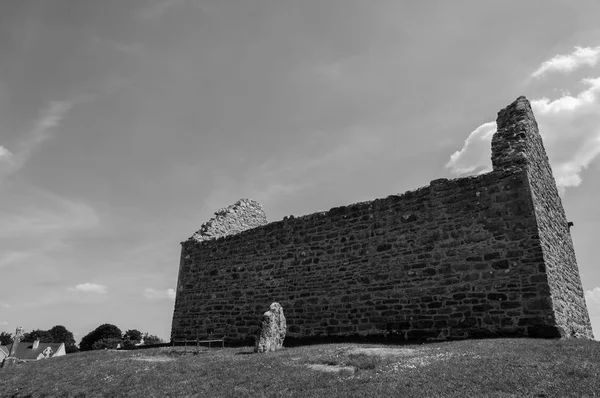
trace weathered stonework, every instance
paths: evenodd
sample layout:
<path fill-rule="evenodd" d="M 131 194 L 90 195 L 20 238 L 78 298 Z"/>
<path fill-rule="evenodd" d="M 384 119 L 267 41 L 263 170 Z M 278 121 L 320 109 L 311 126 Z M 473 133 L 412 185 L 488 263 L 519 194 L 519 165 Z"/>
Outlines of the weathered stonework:
<path fill-rule="evenodd" d="M 13 338 L 13 341 L 10 348 L 8 356 L 4 359 L 0 367 L 9 367 L 14 365 L 18 363 L 19 359 L 15 356 L 17 348 L 20 342 L 24 335 L 24 331 L 23 327 L 17 327 L 16 332 Z"/>
<path fill-rule="evenodd" d="M 507 335 L 541 337 L 593 337 L 567 222 L 531 108 L 523 96 L 498 114 L 498 130 L 492 141 L 493 171 L 482 175 L 451 180 L 439 179 L 417 190 L 296 218 L 292 217 L 238 233 L 219 230 L 218 239 L 191 239 L 183 243 L 171 338 L 178 339 L 206 336 L 210 330 L 234 342 L 251 341 L 262 312 L 269 303 L 277 300 L 286 310 L 288 336 L 297 339 L 331 336 L 394 336 L 404 339 L 441 339 Z"/>
<path fill-rule="evenodd" d="M 282 348 L 286 333 L 287 327 L 285 318 L 282 307 L 279 303 L 271 303 L 269 311 L 265 312 L 263 316 L 260 332 L 257 338 L 255 349 L 255 352 L 261 353 L 275 351 Z"/>
<path fill-rule="evenodd" d="M 225 208 L 220 209 L 216 212 L 214 217 L 202 225 L 200 229 L 190 238 L 197 241 L 202 241 L 209 240 L 241 232 L 250 229 L 267 224 L 267 219 L 262 207 L 258 202 L 247 199 L 241 199 L 235 203 Z"/>

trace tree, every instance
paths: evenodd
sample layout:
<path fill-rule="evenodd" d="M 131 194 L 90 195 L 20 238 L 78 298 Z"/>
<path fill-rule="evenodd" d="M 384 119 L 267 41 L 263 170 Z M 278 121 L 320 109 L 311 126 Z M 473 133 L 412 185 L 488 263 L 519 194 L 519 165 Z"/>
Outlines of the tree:
<path fill-rule="evenodd" d="M 52 337 L 54 343 L 64 343 L 65 347 L 66 353 L 71 353 L 79 351 L 75 344 L 75 340 L 72 332 L 68 331 L 64 326 L 60 325 L 56 325 L 48 331 Z"/>
<path fill-rule="evenodd" d="M 120 342 L 122 333 L 120 329 L 116 326 L 111 324 L 102 324 L 94 330 L 83 337 L 80 343 L 80 347 L 79 347 L 81 351 L 86 351 L 95 349 L 93 344 L 100 340 L 105 339 L 118 339 Z"/>
<path fill-rule="evenodd" d="M 141 343 L 140 342 L 142 338 L 142 334 L 139 330 L 133 329 L 131 330 L 127 330 L 123 336 L 123 343 L 122 347 L 126 349 L 134 349 L 136 345 L 136 344 Z"/>
<path fill-rule="evenodd" d="M 93 343 L 92 348 L 93 350 L 106 349 L 116 349 L 119 345 L 121 342 L 121 338 L 103 338 Z"/>
<path fill-rule="evenodd" d="M 10 333 L 2 331 L 1 333 L 0 331 L 0 345 L 8 345 L 12 344 L 13 340 L 12 336 Z"/>
<path fill-rule="evenodd" d="M 125 340 L 129 340 L 136 343 L 140 342 L 142 338 L 142 334 L 139 330 L 133 329 L 131 330 L 127 330 L 123 336 L 124 341 Z"/>
<path fill-rule="evenodd" d="M 20 340 L 23 342 L 33 342 L 37 340 L 40 340 L 40 342 L 47 343 L 53 343 L 53 337 L 50 333 L 50 332 L 46 330 L 37 329 L 30 332 L 24 334 L 22 339 Z"/>
<path fill-rule="evenodd" d="M 160 338 L 154 335 L 149 335 L 147 332 L 144 336 L 144 343 L 145 345 L 162 344 L 165 342 Z"/>
<path fill-rule="evenodd" d="M 23 342 L 34 342 L 35 340 L 39 340 L 44 343 L 64 343 L 65 347 L 66 353 L 72 353 L 78 351 L 72 332 L 68 331 L 63 325 L 56 325 L 49 330 L 45 330 L 37 329 L 25 334 L 22 339 Z"/>

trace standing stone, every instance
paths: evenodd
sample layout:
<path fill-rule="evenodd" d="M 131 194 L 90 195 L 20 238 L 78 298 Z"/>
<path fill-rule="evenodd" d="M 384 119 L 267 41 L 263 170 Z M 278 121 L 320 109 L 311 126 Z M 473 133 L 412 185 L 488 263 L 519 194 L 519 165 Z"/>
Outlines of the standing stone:
<path fill-rule="evenodd" d="M 16 356 L 16 351 L 19 344 L 24 335 L 24 329 L 21 327 L 17 327 L 15 335 L 13 339 L 13 342 L 10 349 L 9 354 L 2 362 L 1 367 L 8 367 L 15 364 L 20 360 Z"/>
<path fill-rule="evenodd" d="M 282 348 L 287 329 L 285 315 L 284 317 L 282 306 L 278 303 L 272 303 L 270 306 L 270 310 L 264 313 L 260 333 L 256 343 L 255 352 L 260 353 L 274 351 Z"/>
<path fill-rule="evenodd" d="M 20 342 L 24 335 L 24 329 L 21 327 L 17 327 L 15 335 L 13 339 L 13 342 L 8 356 L 10 357 L 14 357 L 16 353 L 17 348 Z"/>

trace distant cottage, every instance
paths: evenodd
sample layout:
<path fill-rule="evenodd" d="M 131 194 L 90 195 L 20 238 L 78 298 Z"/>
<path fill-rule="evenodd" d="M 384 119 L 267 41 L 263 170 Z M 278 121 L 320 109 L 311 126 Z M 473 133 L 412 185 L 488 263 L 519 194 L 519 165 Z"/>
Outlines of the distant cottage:
<path fill-rule="evenodd" d="M 65 343 L 42 343 L 38 338 L 33 342 L 22 342 L 21 340 L 23 336 L 23 328 L 19 327 L 16 331 L 12 345 L 0 345 L 0 363 L 5 364 L 5 361 L 31 361 L 56 357 L 66 355 Z"/>
<path fill-rule="evenodd" d="M 31 342 L 19 342 L 14 351 L 13 356 L 22 361 L 29 361 L 57 357 L 66 355 L 65 343 L 42 343 L 38 340 Z M 0 361 L 9 356 L 8 355 L 10 346 L 0 346 Z"/>
<path fill-rule="evenodd" d="M 435 340 L 503 336 L 592 338 L 592 331 L 567 220 L 533 112 L 526 98 L 521 97 L 498 113 L 496 132 L 492 140 L 492 172 L 454 180 L 438 179 L 417 190 L 300 217 L 286 217 L 281 221 L 268 223 L 260 204 L 246 199 L 220 211 L 182 246 L 171 339 L 207 338 L 212 333 L 224 335 L 229 342 L 251 342 L 265 307 L 276 301 L 284 308 L 288 328 L 286 340 L 359 336 L 378 336 L 411 340 Z"/>

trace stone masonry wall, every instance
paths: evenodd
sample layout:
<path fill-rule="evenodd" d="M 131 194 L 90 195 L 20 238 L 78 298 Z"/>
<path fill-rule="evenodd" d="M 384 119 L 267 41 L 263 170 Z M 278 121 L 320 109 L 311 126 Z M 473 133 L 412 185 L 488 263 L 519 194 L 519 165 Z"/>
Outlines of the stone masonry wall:
<path fill-rule="evenodd" d="M 528 175 L 528 179 L 531 190 L 539 236 L 544 255 L 544 261 L 551 293 L 548 299 L 552 301 L 556 323 L 562 336 L 578 336 L 592 338 L 591 326 L 567 220 L 542 140 L 529 102 L 524 97 L 520 97 L 513 104 L 500 111 L 498 117 L 498 132 L 495 138 L 495 143 L 502 142 L 515 148 L 520 148 L 520 151 L 505 151 L 508 155 L 505 164 L 518 164 L 522 161 Z M 507 169 L 501 162 L 495 162 L 494 167 L 501 170 Z M 519 153 L 527 156 L 518 155 L 518 160 L 513 158 Z M 502 156 L 493 157 L 495 161 Z M 495 150 L 502 152 L 496 146 Z"/>
<path fill-rule="evenodd" d="M 198 241 L 202 241 L 209 240 L 241 232 L 256 227 L 267 224 L 267 219 L 262 206 L 258 202 L 247 199 L 240 199 L 239 201 L 225 208 L 220 209 L 216 212 L 214 217 L 202 225 L 200 229 L 190 238 Z"/>
<path fill-rule="evenodd" d="M 538 132 L 528 128 L 521 135 L 510 126 L 531 123 L 527 111 L 521 124 L 506 123 L 511 114 L 521 114 L 523 98 L 516 101 L 499 118 L 499 131 L 493 139 L 493 171 L 483 175 L 452 180 L 440 179 L 423 188 L 397 195 L 296 218 L 292 217 L 238 233 L 208 240 L 193 238 L 183 242 L 171 339 L 203 337 L 212 332 L 225 335 L 230 342 L 251 340 L 264 310 L 273 302 L 281 303 L 287 320 L 288 336 L 299 339 L 329 336 L 375 335 L 394 336 L 404 339 L 438 339 L 509 335 L 552 337 L 571 335 L 592 336 L 571 244 L 555 215 L 562 207 L 548 186 L 555 183 L 547 175 L 530 170 L 526 159 L 541 161 L 538 153 L 529 153 L 537 139 L 526 137 Z"/>

